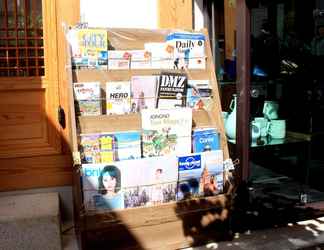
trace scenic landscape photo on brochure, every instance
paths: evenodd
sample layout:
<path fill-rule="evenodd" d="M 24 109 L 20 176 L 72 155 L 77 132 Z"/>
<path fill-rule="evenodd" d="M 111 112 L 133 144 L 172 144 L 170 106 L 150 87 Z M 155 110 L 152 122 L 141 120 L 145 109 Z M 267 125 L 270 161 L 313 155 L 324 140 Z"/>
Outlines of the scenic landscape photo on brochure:
<path fill-rule="evenodd" d="M 180 108 L 176 109 L 151 109 L 143 110 L 141 115 L 142 119 L 142 133 L 143 155 L 144 157 L 159 156 L 171 154 L 187 154 L 191 152 L 191 139 L 192 117 L 192 110 L 189 108 Z"/>

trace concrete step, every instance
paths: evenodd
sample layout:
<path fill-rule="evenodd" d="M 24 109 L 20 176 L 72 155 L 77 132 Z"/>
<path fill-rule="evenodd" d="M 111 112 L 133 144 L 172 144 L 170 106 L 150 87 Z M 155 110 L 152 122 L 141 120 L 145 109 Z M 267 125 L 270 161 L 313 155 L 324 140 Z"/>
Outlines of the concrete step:
<path fill-rule="evenodd" d="M 59 195 L 55 192 L 50 193 L 18 195 L 0 197 L 0 249 L 13 250 L 62 250 L 61 231 L 61 226 L 59 204 Z"/>

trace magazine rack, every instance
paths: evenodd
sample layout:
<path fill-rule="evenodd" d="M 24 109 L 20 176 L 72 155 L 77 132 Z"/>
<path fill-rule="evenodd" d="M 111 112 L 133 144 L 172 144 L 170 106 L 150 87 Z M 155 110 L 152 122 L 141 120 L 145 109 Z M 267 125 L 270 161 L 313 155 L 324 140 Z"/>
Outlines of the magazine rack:
<path fill-rule="evenodd" d="M 79 133 L 91 133 L 130 130 L 139 130 L 141 126 L 140 114 L 88 116 L 75 117 L 73 97 L 72 82 L 93 81 L 99 81 L 103 84 L 110 80 L 130 80 L 132 75 L 150 75 L 160 73 L 161 69 L 122 70 L 80 69 L 70 71 L 71 81 L 69 91 L 72 121 L 72 139 L 74 166 L 73 177 L 74 181 L 73 190 L 74 194 L 75 224 L 77 234 L 81 249 L 131 249 L 175 249 L 205 242 L 209 239 L 214 240 L 228 233 L 228 220 L 230 212 L 233 188 L 229 180 L 229 173 L 225 171 L 225 188 L 224 193 L 215 196 L 169 203 L 148 207 L 132 208 L 118 211 L 94 212 L 85 211 L 82 202 L 82 192 L 80 178 L 80 168 L 81 164 L 77 138 Z M 214 126 L 219 130 L 224 159 L 229 158 L 227 144 L 221 110 L 221 104 L 209 40 L 207 32 L 202 31 L 206 36 L 206 70 L 186 70 L 189 79 L 208 79 L 212 86 L 213 103 L 210 111 L 201 110 L 193 112 L 193 126 Z M 145 42 L 163 42 L 166 35 L 177 30 L 114 29 L 108 29 L 108 40 L 117 49 L 138 49 L 143 48 Z M 174 70 L 175 73 L 181 70 Z"/>

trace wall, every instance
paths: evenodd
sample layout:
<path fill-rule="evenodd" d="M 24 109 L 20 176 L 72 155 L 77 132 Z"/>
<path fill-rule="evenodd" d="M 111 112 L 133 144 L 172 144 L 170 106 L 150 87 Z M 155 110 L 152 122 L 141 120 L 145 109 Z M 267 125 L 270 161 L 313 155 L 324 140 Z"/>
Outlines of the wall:
<path fill-rule="evenodd" d="M 112 0 L 80 0 L 80 16 L 82 22 L 87 22 L 89 26 L 98 27 L 106 27 L 147 28 L 152 28 L 150 29 L 158 28 L 158 21 L 159 17 L 158 8 L 158 0 L 120 0 L 116 1 Z M 197 31 L 204 27 L 203 6 L 203 0 L 194 0 L 194 26 Z"/>
<path fill-rule="evenodd" d="M 206 26 L 204 22 L 203 9 L 203 0 L 195 0 L 194 3 L 194 28 L 195 30 L 199 30 L 205 27 Z"/>
<path fill-rule="evenodd" d="M 149 28 L 153 29 L 158 27 L 158 23 L 157 0 L 87 0 L 80 0 L 80 7 L 81 21 L 86 22 L 92 27 L 108 27 L 131 28 Z"/>

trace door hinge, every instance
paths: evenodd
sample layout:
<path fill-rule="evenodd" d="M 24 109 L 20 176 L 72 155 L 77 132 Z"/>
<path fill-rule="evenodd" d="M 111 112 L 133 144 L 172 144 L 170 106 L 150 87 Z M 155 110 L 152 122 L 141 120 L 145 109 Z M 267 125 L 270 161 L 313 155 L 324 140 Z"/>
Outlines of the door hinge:
<path fill-rule="evenodd" d="M 66 120 L 65 113 L 64 109 L 60 106 L 58 108 L 58 121 L 62 128 L 65 129 L 66 125 Z"/>

